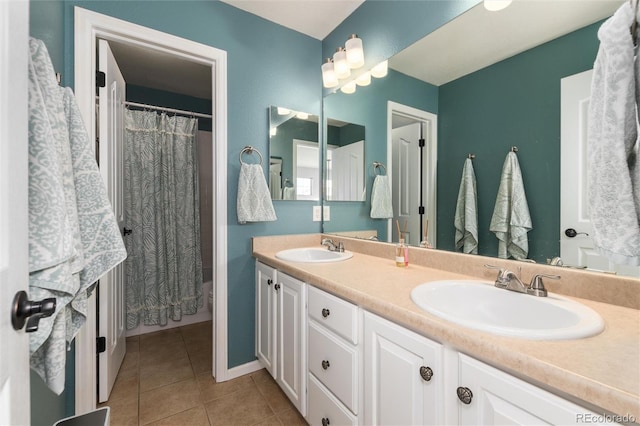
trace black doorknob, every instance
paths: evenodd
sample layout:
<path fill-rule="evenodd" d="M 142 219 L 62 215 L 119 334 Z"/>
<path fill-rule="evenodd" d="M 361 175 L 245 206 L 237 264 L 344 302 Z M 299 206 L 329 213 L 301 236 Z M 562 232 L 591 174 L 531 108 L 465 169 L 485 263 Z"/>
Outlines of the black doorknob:
<path fill-rule="evenodd" d="M 582 232 L 577 232 L 575 229 L 571 228 L 567 228 L 564 233 L 567 237 L 572 238 L 576 237 L 578 235 L 584 235 L 588 236 L 590 234 Z"/>
<path fill-rule="evenodd" d="M 19 291 L 14 297 L 12 309 L 12 325 L 15 330 L 22 330 L 26 321 L 27 325 L 26 332 L 32 332 L 37 331 L 40 319 L 51 316 L 55 312 L 56 306 L 56 298 L 48 298 L 41 301 L 29 301 L 26 291 Z"/>

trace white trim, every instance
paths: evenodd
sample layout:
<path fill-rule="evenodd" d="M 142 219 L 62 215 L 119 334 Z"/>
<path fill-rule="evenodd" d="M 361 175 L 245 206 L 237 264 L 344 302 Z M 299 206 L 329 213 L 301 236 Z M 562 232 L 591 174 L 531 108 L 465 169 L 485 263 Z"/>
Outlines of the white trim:
<path fill-rule="evenodd" d="M 215 301 L 215 325 L 212 338 L 214 342 L 213 373 L 217 381 L 229 380 L 227 345 L 227 162 L 227 56 L 225 51 L 145 27 L 77 7 L 73 9 L 75 15 L 74 32 L 74 53 L 75 91 L 79 107 L 85 121 L 90 140 L 95 140 L 95 89 L 96 39 L 100 38 L 139 46 L 171 54 L 195 62 L 211 66 L 213 91 L 212 108 L 214 123 L 212 162 L 214 168 L 213 179 L 215 206 L 213 214 L 213 242 Z M 89 362 L 85 366 L 85 359 L 95 359 L 95 333 L 90 337 L 92 327 L 84 327 L 76 341 L 76 412 L 85 412 L 95 408 L 95 400 L 92 396 L 96 385 L 95 363 Z M 89 305 L 90 312 L 95 310 L 95 305 Z"/>
<path fill-rule="evenodd" d="M 426 216 L 430 221 L 429 239 L 432 245 L 436 247 L 436 239 L 437 221 L 437 115 L 391 101 L 387 101 L 387 174 L 392 180 L 392 146 L 391 142 L 392 138 L 392 119 L 394 114 L 400 115 L 414 119 L 420 122 L 423 127 L 423 136 L 426 141 L 426 151 L 427 157 L 425 161 L 428 166 L 425 178 L 428 187 L 425 210 Z M 387 233 L 389 239 L 392 234 L 392 220 L 388 220 Z"/>
<path fill-rule="evenodd" d="M 227 381 L 244 375 L 249 374 L 262 369 L 265 368 L 258 360 L 256 360 L 237 366 L 227 370 Z M 219 382 L 218 378 L 216 376 L 216 382 Z"/>

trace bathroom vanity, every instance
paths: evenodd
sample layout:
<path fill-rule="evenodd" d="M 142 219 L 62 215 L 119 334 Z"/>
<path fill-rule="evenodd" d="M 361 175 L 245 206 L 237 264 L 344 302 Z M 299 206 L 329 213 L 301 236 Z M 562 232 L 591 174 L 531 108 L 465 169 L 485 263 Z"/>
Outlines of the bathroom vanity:
<path fill-rule="evenodd" d="M 618 423 L 637 422 L 640 417 L 640 312 L 637 308 L 583 299 L 574 299 L 600 313 L 605 322 L 605 330 L 596 336 L 574 340 L 529 340 L 500 336 L 463 327 L 430 314 L 417 307 L 410 298 L 411 290 L 424 282 L 453 279 L 493 281 L 496 273 L 482 268 L 487 258 L 415 248 L 410 254 L 412 258 L 409 268 L 397 268 L 392 258 L 393 246 L 348 238 L 340 239 L 353 254 L 352 259 L 330 263 L 285 262 L 274 255 L 279 251 L 290 248 L 319 246 L 322 234 L 253 238 L 253 253 L 256 258 L 257 356 L 311 425 L 364 424 L 528 424 L 546 422 L 553 424 Z M 574 296 L 579 293 L 575 281 L 581 280 L 589 287 L 590 274 L 555 269 L 563 277 L 550 291 L 562 286 Z M 609 285 L 627 289 L 624 304 L 638 304 L 637 280 L 614 277 Z M 538 273 L 551 273 L 546 265 L 525 265 L 518 262 L 490 259 L 491 263 L 515 270 L 521 265 L 525 277 Z M 593 297 L 593 289 L 584 293 Z"/>

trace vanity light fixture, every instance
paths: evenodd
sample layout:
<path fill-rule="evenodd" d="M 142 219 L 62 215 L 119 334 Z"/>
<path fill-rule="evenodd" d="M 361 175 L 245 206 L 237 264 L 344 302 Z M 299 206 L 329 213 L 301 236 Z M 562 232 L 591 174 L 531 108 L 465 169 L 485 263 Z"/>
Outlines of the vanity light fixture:
<path fill-rule="evenodd" d="M 334 65 L 331 58 L 327 58 L 325 63 L 322 66 L 322 70 L 323 86 L 326 88 L 331 88 L 339 86 L 339 81 L 334 69 Z"/>
<path fill-rule="evenodd" d="M 277 127 L 271 127 L 269 132 L 271 137 L 276 136 L 277 132 Z"/>
<path fill-rule="evenodd" d="M 386 60 L 378 64 L 371 69 L 371 76 L 375 77 L 376 78 L 381 78 L 386 76 L 388 72 L 388 61 Z"/>
<path fill-rule="evenodd" d="M 338 47 L 336 51 L 333 56 L 334 71 L 338 79 L 343 79 L 348 78 L 351 74 L 351 68 L 347 60 L 347 55 L 346 50 L 342 47 Z"/>
<path fill-rule="evenodd" d="M 364 65 L 364 53 L 362 40 L 355 34 L 352 34 L 349 39 L 345 42 L 345 46 L 347 61 L 349 64 L 350 68 L 355 69 L 359 68 Z"/>
<path fill-rule="evenodd" d="M 289 115 L 291 112 L 291 110 L 287 108 L 279 107 L 277 107 L 277 111 L 279 115 Z"/>
<path fill-rule="evenodd" d="M 484 0 L 484 6 L 486 10 L 491 11 L 498 11 L 503 9 L 507 7 L 511 4 L 512 0 Z"/>
<path fill-rule="evenodd" d="M 309 114 L 304 112 L 297 112 L 296 116 L 298 119 L 307 120 L 309 116 Z"/>
<path fill-rule="evenodd" d="M 368 86 L 371 82 L 371 72 L 368 71 L 363 74 L 358 77 L 357 77 L 355 81 L 358 86 Z"/>
<path fill-rule="evenodd" d="M 354 81 L 350 81 L 352 82 L 347 83 L 341 87 L 341 91 L 346 94 L 351 94 L 355 92 L 356 90 L 356 82 Z"/>

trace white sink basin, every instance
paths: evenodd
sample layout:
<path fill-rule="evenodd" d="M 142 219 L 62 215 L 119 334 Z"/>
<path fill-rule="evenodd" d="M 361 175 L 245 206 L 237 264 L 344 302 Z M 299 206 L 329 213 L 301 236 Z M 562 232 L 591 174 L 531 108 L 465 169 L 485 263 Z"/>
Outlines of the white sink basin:
<path fill-rule="evenodd" d="M 330 251 L 326 248 L 311 247 L 309 248 L 299 248 L 284 250 L 276 253 L 276 257 L 282 260 L 294 262 L 322 263 L 343 261 L 352 257 L 353 253 L 348 251 L 338 252 Z"/>
<path fill-rule="evenodd" d="M 588 307 L 569 299 L 553 294 L 546 297 L 537 297 L 498 288 L 491 283 L 476 281 L 453 280 L 449 281 L 437 281 L 421 284 L 412 291 L 411 298 L 418 307 L 434 315 L 461 325 L 495 334 L 535 340 L 558 340 L 584 338 L 600 333 L 604 328 L 604 322 L 598 313 Z"/>

